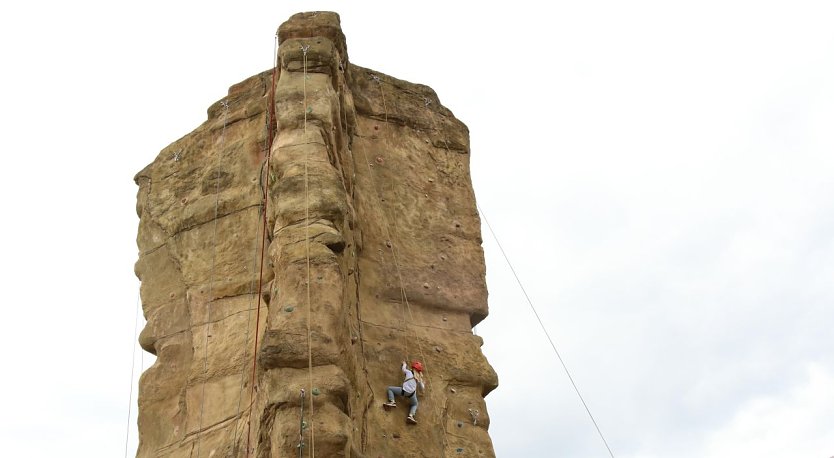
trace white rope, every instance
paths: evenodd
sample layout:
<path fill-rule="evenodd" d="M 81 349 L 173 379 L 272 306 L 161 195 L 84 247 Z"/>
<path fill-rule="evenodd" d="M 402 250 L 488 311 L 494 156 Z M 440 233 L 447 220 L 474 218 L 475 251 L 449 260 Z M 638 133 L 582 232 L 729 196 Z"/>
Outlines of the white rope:
<path fill-rule="evenodd" d="M 204 343 L 204 378 L 202 384 L 201 391 L 200 412 L 198 426 L 196 432 L 198 433 L 196 454 L 197 458 L 201 457 L 201 441 L 203 434 L 199 434 L 202 429 L 205 400 L 205 388 L 208 376 L 208 362 L 209 343 L 211 320 L 211 310 L 217 248 L 217 232 L 219 209 L 219 199 L 220 169 L 215 167 L 215 200 L 213 228 L 213 234 L 212 238 L 213 242 L 209 283 L 208 296 L 206 303 L 206 325 Z M 219 163 L 223 153 L 223 148 L 225 144 L 225 134 L 229 105 L 228 101 L 224 100 L 220 102 L 224 110 L 223 121 L 223 126 L 220 138 L 220 147 L 215 162 L 215 166 Z"/>
<path fill-rule="evenodd" d="M 604 444 L 611 458 L 615 457 L 590 410 L 580 392 L 575 382 L 542 321 L 510 261 L 491 226 L 485 214 L 481 208 L 477 207 L 504 258 L 508 265 L 525 297 L 539 324 L 550 344 L 556 356 L 573 387 Z"/>
<path fill-rule="evenodd" d="M 310 284 L 311 278 L 310 268 L 309 233 L 310 218 L 309 215 L 309 194 L 308 163 L 309 153 L 305 154 L 304 169 L 305 215 L 305 232 L 306 274 L 307 324 L 308 368 L 309 389 L 311 394 L 310 399 L 310 415 L 311 457 L 315 457 L 314 398 L 315 392 L 313 388 L 312 371 L 312 343 L 311 326 L 312 312 Z M 303 75 L 304 105 L 304 135 L 305 141 L 307 141 L 307 93 L 306 89 L 307 71 L 307 53 L 310 45 L 302 46 L 304 71 Z"/>
<path fill-rule="evenodd" d="M 138 332 L 139 316 L 141 300 L 141 295 L 137 293 L 134 328 L 133 345 L 131 364 L 130 386 L 127 417 L 127 426 L 125 444 L 125 458 L 128 456 L 128 451 L 130 431 L 130 422 L 132 410 L 133 388 L 134 383 L 136 346 L 138 346 Z M 142 369 L 140 363 L 140 371 Z"/>

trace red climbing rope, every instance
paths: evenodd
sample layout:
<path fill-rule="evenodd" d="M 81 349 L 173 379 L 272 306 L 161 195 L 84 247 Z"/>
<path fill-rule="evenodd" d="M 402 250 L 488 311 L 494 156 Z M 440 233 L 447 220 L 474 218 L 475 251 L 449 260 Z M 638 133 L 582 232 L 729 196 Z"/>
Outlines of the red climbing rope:
<path fill-rule="evenodd" d="M 267 150 L 265 154 L 265 175 L 263 191 L 263 202 L 261 244 L 258 287 L 257 292 L 258 298 L 256 315 L 251 380 L 249 413 L 247 425 L 246 457 L 250 456 L 252 412 L 254 408 L 255 385 L 257 362 L 257 355 L 263 282 L 263 270 L 267 236 L 267 216 L 271 150 L 275 126 L 272 125 L 278 123 L 275 119 L 274 102 L 275 81 L 278 63 L 277 49 L 274 53 L 274 59 L 270 91 L 268 112 L 270 117 L 269 121 Z"/>

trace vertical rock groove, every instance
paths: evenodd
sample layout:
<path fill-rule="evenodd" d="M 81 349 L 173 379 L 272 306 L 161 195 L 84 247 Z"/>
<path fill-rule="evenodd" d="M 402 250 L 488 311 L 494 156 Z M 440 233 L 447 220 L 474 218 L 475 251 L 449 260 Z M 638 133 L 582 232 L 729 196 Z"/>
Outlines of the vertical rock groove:
<path fill-rule="evenodd" d="M 207 122 L 162 150 L 155 160 L 138 174 L 139 256 L 136 267 L 147 324 L 139 339 L 144 349 L 157 355 L 157 361 L 141 377 L 139 403 L 140 457 L 173 456 L 262 457 L 296 456 L 302 432 L 305 453 L 324 457 L 405 456 L 493 456 L 484 396 L 497 386 L 497 377 L 480 350 L 481 341 L 470 329 L 488 314 L 480 225 L 469 176 L 469 132 L 426 86 L 407 82 L 350 63 L 338 14 L 325 12 L 295 14 L 278 29 L 278 66 L 274 88 L 270 89 L 272 69 L 231 86 L 228 96 L 209 107 Z M 421 394 L 417 425 L 405 425 L 405 407 L 387 413 L 381 407 L 387 386 L 401 384 L 400 361 L 419 359 L 426 365 L 427 390 Z M 259 224 L 266 203 L 268 249 L 260 324 L 255 322 L 253 238 L 260 238 Z M 264 171 L 266 122 L 275 122 L 269 169 Z M 256 328 L 259 332 L 255 391 L 248 385 Z M 275 119 L 270 121 L 266 105 L 273 90 Z M 302 427 L 300 390 L 307 390 Z M 267 202 L 262 202 L 262 185 L 267 185 Z M 218 141 L 225 120 L 224 141 Z M 469 414 L 481 412 L 476 423 Z"/>

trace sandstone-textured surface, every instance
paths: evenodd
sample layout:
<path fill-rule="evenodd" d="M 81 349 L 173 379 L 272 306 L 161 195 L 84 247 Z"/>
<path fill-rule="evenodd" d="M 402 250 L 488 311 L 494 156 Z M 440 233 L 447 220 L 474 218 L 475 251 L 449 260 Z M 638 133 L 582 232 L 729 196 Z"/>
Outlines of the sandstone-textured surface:
<path fill-rule="evenodd" d="M 387 457 L 493 456 L 484 396 L 497 386 L 497 377 L 480 350 L 481 341 L 470 329 L 487 315 L 487 295 L 480 229 L 470 178 L 468 131 L 428 88 L 350 64 L 338 14 L 320 12 L 296 14 L 279 28 L 279 66 L 231 87 L 228 96 L 208 108 L 209 119 L 194 131 L 163 149 L 154 162 L 137 174 L 140 254 L 136 266 L 146 323 L 139 344 L 158 358 L 140 379 L 138 457 L 297 457 L 299 442 L 304 456 Z M 427 390 L 421 394 L 417 425 L 406 425 L 406 401 L 389 413 L 381 408 L 387 386 L 402 383 L 399 363 L 418 358 L 426 365 Z M 303 414 L 300 392 L 306 390 Z"/>

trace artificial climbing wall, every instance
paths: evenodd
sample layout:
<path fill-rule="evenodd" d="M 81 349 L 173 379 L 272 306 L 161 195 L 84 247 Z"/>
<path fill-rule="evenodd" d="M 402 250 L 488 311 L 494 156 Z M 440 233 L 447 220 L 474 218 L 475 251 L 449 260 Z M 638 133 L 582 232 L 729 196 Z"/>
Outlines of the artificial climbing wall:
<path fill-rule="evenodd" d="M 277 67 L 231 87 L 228 96 L 209 107 L 207 122 L 161 151 L 153 163 L 137 174 L 140 254 L 136 267 L 147 324 L 140 337 L 141 346 L 158 357 L 139 382 L 139 457 L 265 457 L 298 456 L 392 457 L 493 456 L 484 396 L 497 386 L 497 378 L 482 353 L 472 327 L 487 315 L 487 296 L 480 228 L 469 172 L 469 133 L 427 86 L 410 83 L 351 64 L 337 14 L 322 12 L 296 14 L 280 27 Z M 407 401 L 391 412 L 381 408 L 387 386 L 402 383 L 401 360 L 424 360 L 428 387 L 420 396 L 417 426 L 405 424 Z"/>

